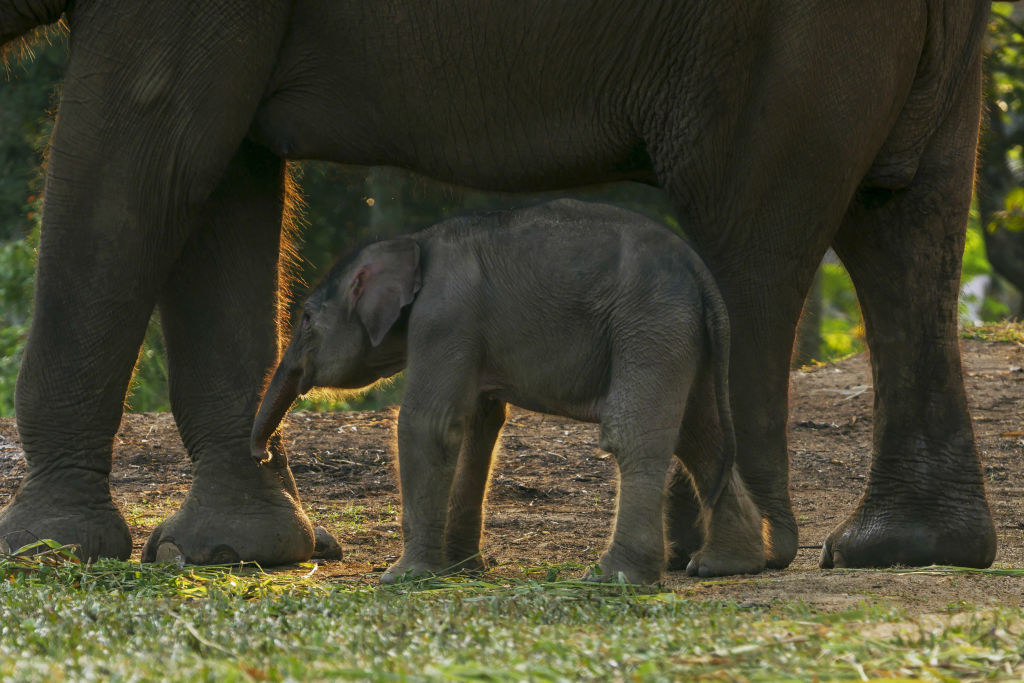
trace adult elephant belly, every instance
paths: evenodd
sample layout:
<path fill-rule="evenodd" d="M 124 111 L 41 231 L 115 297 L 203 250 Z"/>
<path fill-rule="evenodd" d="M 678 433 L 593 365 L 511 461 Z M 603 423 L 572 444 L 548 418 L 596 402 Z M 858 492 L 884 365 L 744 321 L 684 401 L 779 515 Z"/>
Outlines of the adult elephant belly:
<path fill-rule="evenodd" d="M 634 51 L 635 34 L 580 30 L 587 17 L 582 7 L 555 8 L 549 3 L 525 3 L 507 12 L 523 13 L 524 17 L 481 11 L 476 3 L 454 3 L 443 9 L 432 3 L 394 3 L 367 13 L 334 3 L 305 0 L 298 3 L 274 73 L 253 123 L 251 137 L 283 158 L 329 160 L 347 164 L 400 166 L 445 181 L 491 190 L 528 191 L 569 187 L 621 179 L 656 182 L 637 119 L 649 103 L 635 92 L 625 71 L 637 65 L 621 56 Z M 629 8 L 630 22 L 643 25 L 646 8 Z M 451 15 L 465 14 L 465 24 L 453 25 Z M 636 59 L 650 60 L 654 70 L 654 56 L 636 55 Z"/>

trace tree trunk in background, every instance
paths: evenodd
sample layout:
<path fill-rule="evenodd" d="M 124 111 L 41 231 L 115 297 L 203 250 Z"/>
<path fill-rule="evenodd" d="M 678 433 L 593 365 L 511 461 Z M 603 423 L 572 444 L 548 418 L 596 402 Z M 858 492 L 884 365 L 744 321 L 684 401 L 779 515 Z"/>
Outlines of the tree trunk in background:
<path fill-rule="evenodd" d="M 819 266 L 804 304 L 803 310 L 797 327 L 795 344 L 790 367 L 798 368 L 820 358 L 821 344 L 821 322 L 823 307 L 823 297 L 822 272 Z"/>

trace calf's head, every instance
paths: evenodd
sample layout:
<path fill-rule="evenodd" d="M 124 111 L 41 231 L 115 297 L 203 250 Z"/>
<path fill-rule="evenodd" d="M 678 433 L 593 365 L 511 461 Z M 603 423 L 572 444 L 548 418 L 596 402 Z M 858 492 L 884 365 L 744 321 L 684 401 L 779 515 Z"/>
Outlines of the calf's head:
<path fill-rule="evenodd" d="M 252 456 L 261 463 L 267 460 L 267 443 L 294 400 L 314 387 L 358 389 L 401 371 L 405 362 L 405 332 L 395 328 L 404 308 L 411 303 L 420 287 L 420 256 L 418 244 L 410 239 L 395 239 L 373 243 L 335 265 L 324 279 L 313 291 L 304 305 L 301 319 L 273 376 L 258 411 L 251 436 Z"/>

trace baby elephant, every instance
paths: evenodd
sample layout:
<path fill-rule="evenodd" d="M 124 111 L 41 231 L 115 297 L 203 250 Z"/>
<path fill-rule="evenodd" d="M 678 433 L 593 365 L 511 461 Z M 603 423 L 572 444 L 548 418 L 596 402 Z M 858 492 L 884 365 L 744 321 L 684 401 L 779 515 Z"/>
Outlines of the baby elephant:
<path fill-rule="evenodd" d="M 402 499 L 403 556 L 382 576 L 382 582 L 460 567 L 478 567 L 483 503 L 492 454 L 510 402 L 527 409 L 601 423 L 600 446 L 614 455 L 620 474 L 618 508 L 612 541 L 589 578 L 645 583 L 658 581 L 666 561 L 664 528 L 665 486 L 673 454 L 681 458 L 697 492 L 694 532 L 704 545 L 689 549 L 688 573 L 704 575 L 755 572 L 765 567 L 759 515 L 734 471 L 734 441 L 727 386 L 728 324 L 726 309 L 709 272 L 684 241 L 649 219 L 613 206 L 562 200 L 524 209 L 451 219 L 404 238 L 375 242 L 338 262 L 308 298 L 299 324 L 260 406 L 252 436 L 253 456 L 268 465 L 267 444 L 295 397 L 316 386 L 357 389 L 408 368 L 398 425 L 399 470 Z"/>

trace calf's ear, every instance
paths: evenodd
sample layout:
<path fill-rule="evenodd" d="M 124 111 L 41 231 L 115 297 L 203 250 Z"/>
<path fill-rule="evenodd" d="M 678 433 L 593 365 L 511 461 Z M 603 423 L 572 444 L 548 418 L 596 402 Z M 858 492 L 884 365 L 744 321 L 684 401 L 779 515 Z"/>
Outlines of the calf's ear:
<path fill-rule="evenodd" d="M 350 304 L 366 330 L 373 346 L 377 346 L 399 318 L 402 308 L 412 302 L 421 285 L 420 266 L 420 251 L 417 243 L 410 239 L 396 239 L 374 243 L 365 248 L 360 256 L 360 263 L 350 284 Z"/>

